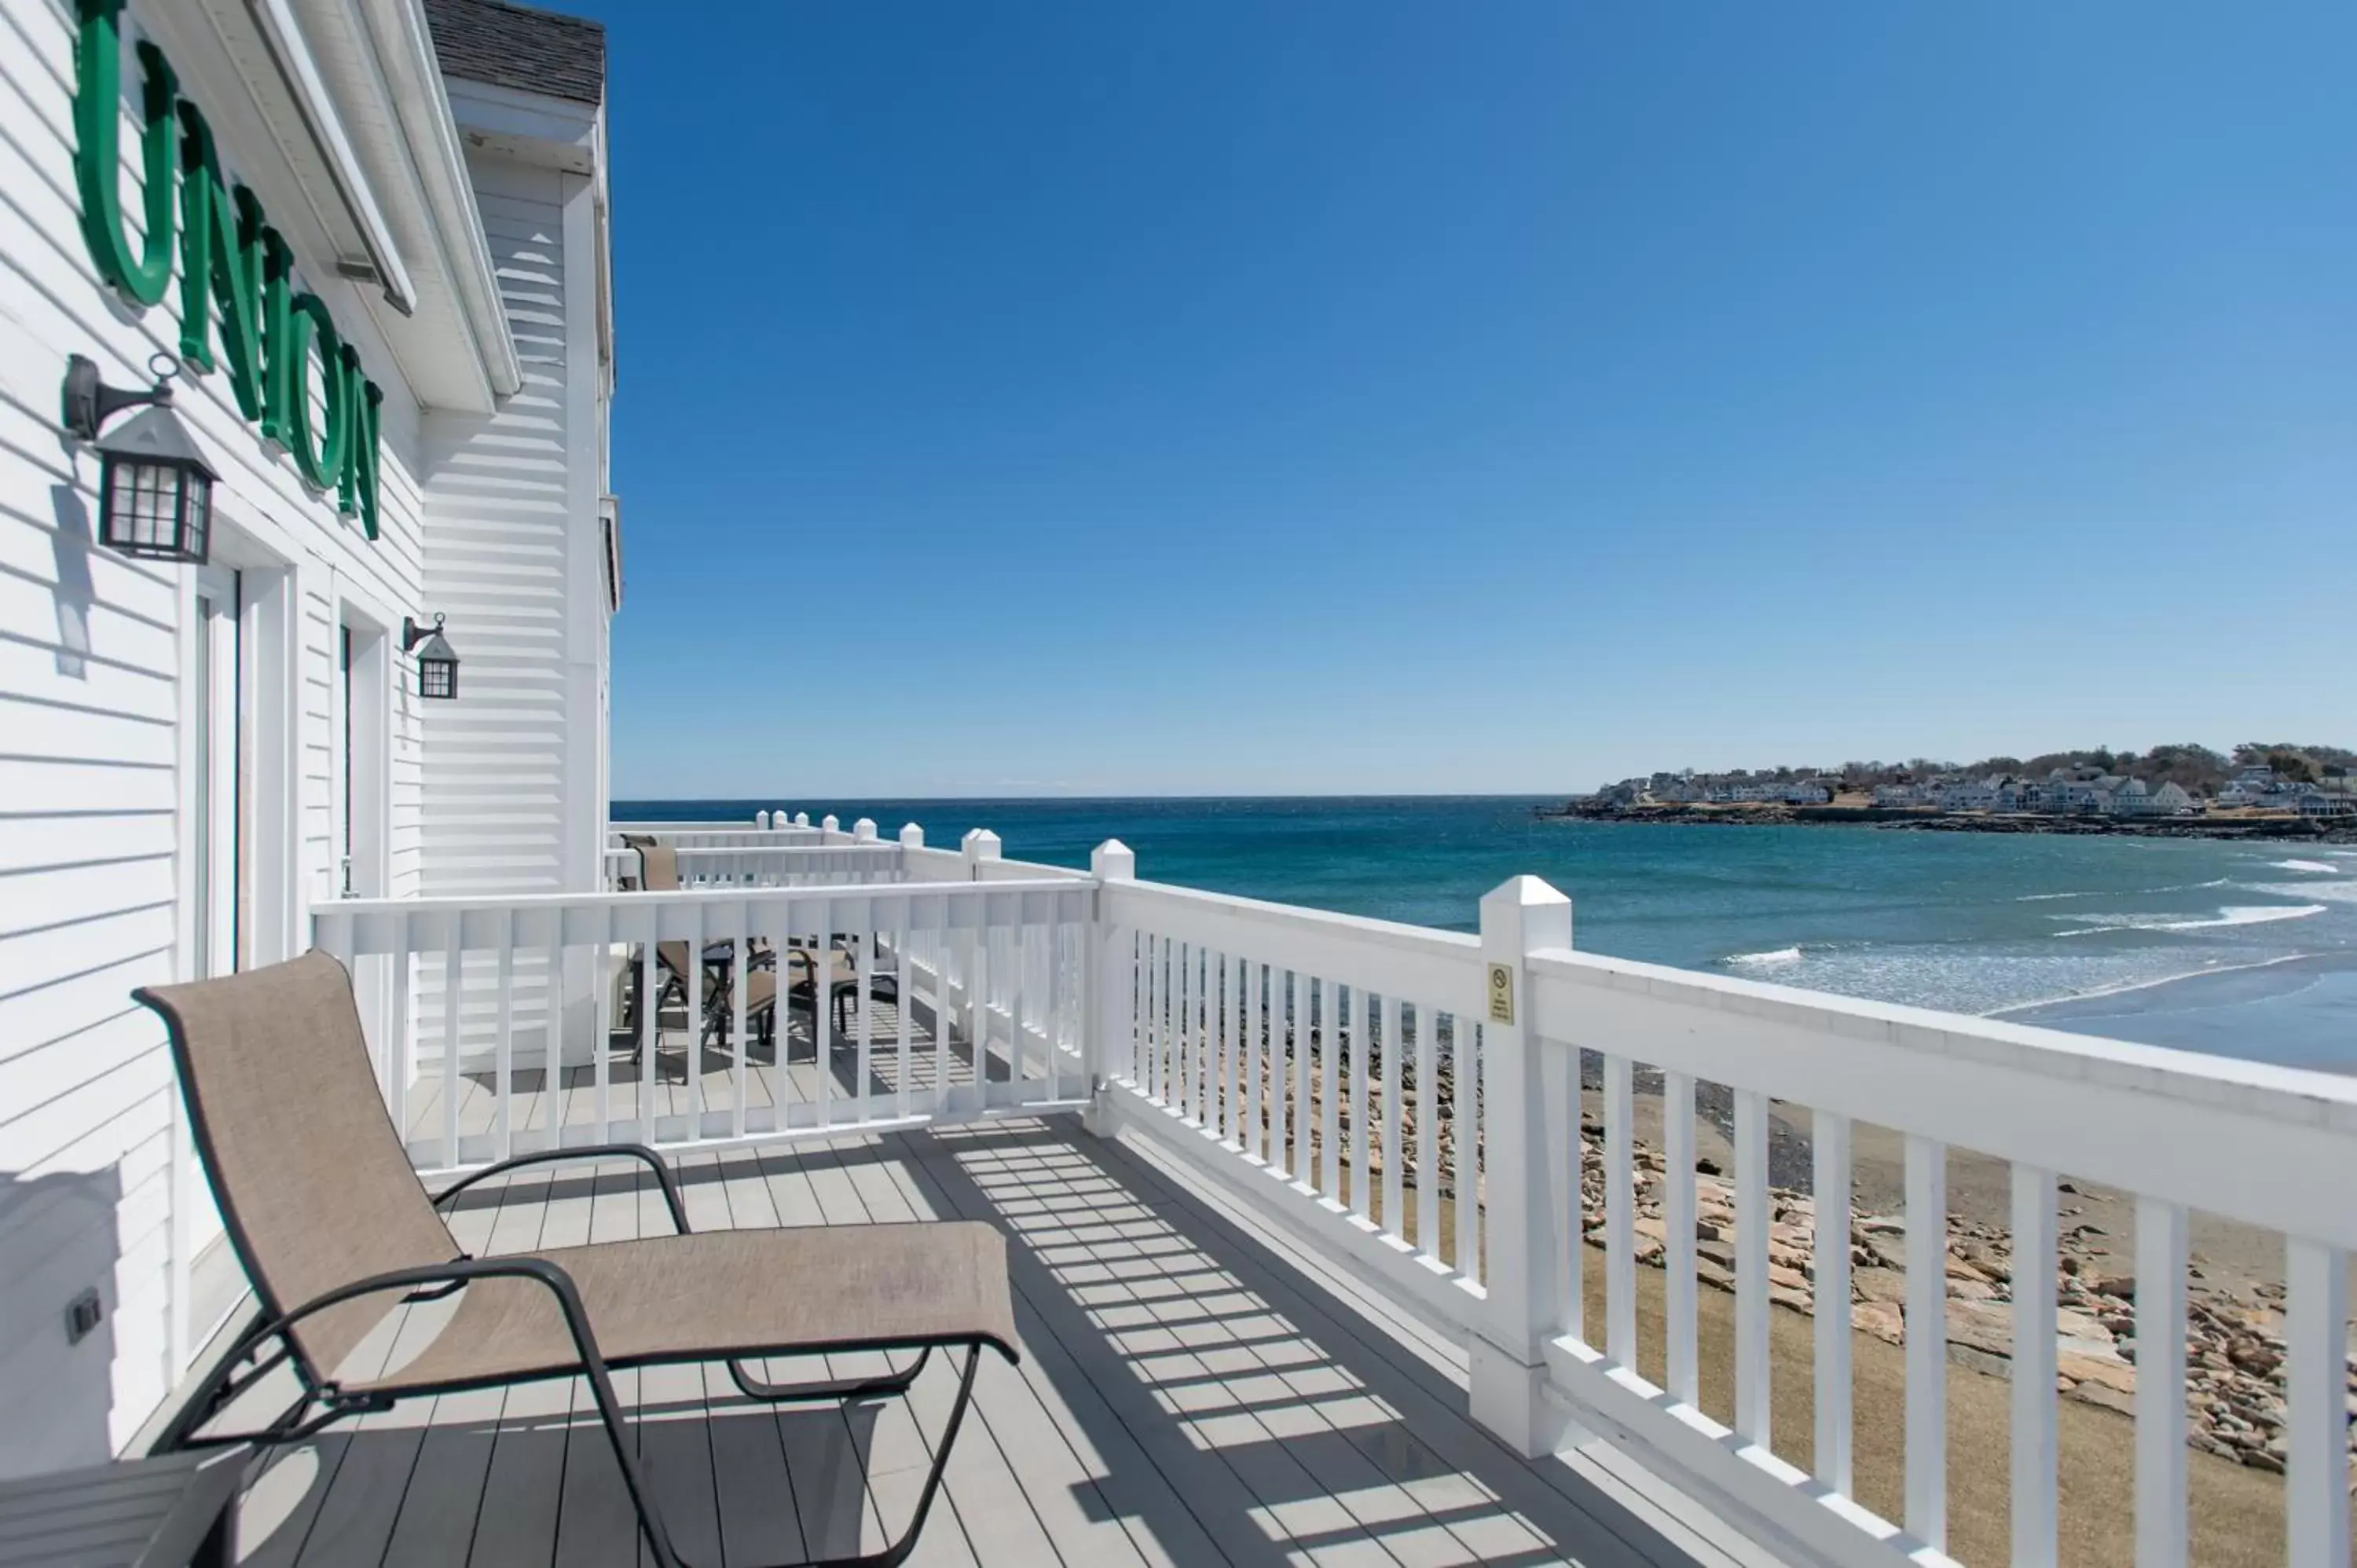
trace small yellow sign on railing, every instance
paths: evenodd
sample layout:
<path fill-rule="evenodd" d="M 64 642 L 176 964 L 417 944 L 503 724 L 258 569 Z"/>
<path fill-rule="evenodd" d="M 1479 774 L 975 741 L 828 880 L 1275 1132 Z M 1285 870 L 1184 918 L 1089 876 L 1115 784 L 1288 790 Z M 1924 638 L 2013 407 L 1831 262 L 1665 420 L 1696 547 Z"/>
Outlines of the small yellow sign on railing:
<path fill-rule="evenodd" d="M 1491 964 L 1488 969 L 1488 1017 L 1491 1022 L 1510 1026 L 1514 1023 L 1513 987 L 1512 966 L 1502 964 Z"/>

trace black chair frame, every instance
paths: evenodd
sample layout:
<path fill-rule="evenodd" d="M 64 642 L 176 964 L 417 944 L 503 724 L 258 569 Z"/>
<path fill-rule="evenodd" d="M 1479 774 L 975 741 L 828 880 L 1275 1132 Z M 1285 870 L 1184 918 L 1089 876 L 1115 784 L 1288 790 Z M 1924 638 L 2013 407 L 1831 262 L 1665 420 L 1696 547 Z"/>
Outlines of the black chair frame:
<path fill-rule="evenodd" d="M 737 1387 L 749 1399 L 767 1403 L 845 1402 L 905 1395 L 937 1348 L 965 1348 L 958 1391 L 905 1533 L 880 1552 L 785 1563 L 777 1568 L 891 1568 L 906 1560 L 922 1531 L 971 1399 L 982 1349 L 990 1346 L 1014 1360 L 1012 1349 L 985 1338 L 921 1339 L 826 1346 L 827 1352 L 917 1350 L 917 1359 L 904 1369 L 875 1377 L 777 1385 L 758 1378 L 746 1366 L 749 1360 L 817 1353 L 808 1345 L 782 1344 L 729 1357 L 636 1357 L 609 1361 L 602 1353 L 574 1281 L 555 1263 L 537 1257 L 460 1257 L 450 1262 L 398 1270 L 355 1281 L 287 1309 L 257 1286 L 261 1307 L 221 1360 L 200 1380 L 150 1451 L 158 1454 L 240 1444 L 279 1445 L 300 1442 L 349 1418 L 391 1410 L 398 1401 L 561 1377 L 585 1377 L 651 1553 L 661 1568 L 692 1568 L 676 1547 L 647 1480 L 611 1378 L 612 1370 L 723 1359 Z M 346 1300 L 399 1291 L 404 1303 L 439 1299 L 478 1279 L 530 1279 L 554 1295 L 573 1340 L 578 1364 L 530 1377 L 438 1382 L 391 1391 L 346 1391 L 312 1366 L 289 1331 L 304 1318 Z M 691 1230 L 674 1174 L 655 1152 L 640 1144 L 615 1144 L 530 1153 L 474 1171 L 432 1198 L 437 1210 L 483 1180 L 530 1165 L 582 1159 L 632 1158 L 653 1171 L 677 1233 Z M 210 1434 L 202 1431 L 272 1370 L 291 1364 L 302 1390 L 293 1405 L 256 1431 Z M 246 1250 L 231 1205 L 222 1204 L 223 1218 L 242 1255 Z"/>

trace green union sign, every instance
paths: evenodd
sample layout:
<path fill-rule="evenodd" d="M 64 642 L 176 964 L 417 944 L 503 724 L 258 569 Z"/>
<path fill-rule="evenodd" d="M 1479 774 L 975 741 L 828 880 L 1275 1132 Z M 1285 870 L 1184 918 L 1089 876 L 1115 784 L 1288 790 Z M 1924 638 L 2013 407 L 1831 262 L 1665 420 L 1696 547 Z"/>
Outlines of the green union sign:
<path fill-rule="evenodd" d="M 84 239 L 99 274 L 132 305 L 142 309 L 161 303 L 178 259 L 179 358 L 194 371 L 224 369 L 240 413 L 291 455 L 304 481 L 319 491 L 334 490 L 339 511 L 359 518 L 367 538 L 379 537 L 381 389 L 362 374 L 357 351 L 342 340 L 323 299 L 294 285 L 292 252 L 249 189 L 222 177 L 208 124 L 197 105 L 179 96 L 176 76 L 160 50 L 143 39 L 135 48 L 144 73 L 141 104 L 145 228 L 136 248 L 124 232 L 120 173 L 120 0 L 81 0 L 75 102 L 76 172 Z M 316 381 L 323 411 L 315 417 L 312 392 Z"/>

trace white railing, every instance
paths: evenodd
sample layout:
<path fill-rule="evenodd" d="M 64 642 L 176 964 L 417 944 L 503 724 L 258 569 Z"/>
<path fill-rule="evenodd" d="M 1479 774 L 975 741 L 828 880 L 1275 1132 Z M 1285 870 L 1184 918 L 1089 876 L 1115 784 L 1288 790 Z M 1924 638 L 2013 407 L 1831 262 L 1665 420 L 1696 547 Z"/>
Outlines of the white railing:
<path fill-rule="evenodd" d="M 2281 1363 L 2281 1430 L 2267 1453 L 2285 1468 L 2288 1560 L 2309 1568 L 2349 1563 L 2348 1274 L 2357 1222 L 2357 1082 L 1616 961 L 1573 950 L 1569 901 L 1535 879 L 1517 878 L 1483 901 L 1479 939 L 1135 883 L 1132 858 L 1116 845 L 1100 852 L 1099 1126 L 1140 1133 L 1256 1207 L 1291 1239 L 1468 1339 L 1475 1415 L 1526 1454 L 1545 1454 L 1586 1433 L 1604 1437 L 1795 1560 L 1864 1565 L 1945 1563 L 1951 1245 L 1945 1174 L 1951 1144 L 2012 1163 L 2010 1274 L 1969 1317 L 2011 1330 L 1984 1364 L 2010 1362 L 2011 1562 L 2050 1565 L 2058 1553 L 2059 1347 L 2077 1377 L 2134 1381 L 2136 1563 L 2182 1568 L 2188 1555 L 2188 1214 L 2194 1208 L 2284 1235 L 2287 1265 L 2280 1336 L 2237 1348 L 2237 1366 Z M 1857 1121 L 1896 1131 L 1904 1144 L 1906 1228 L 1903 1519 L 1878 1518 L 1852 1491 L 1851 1126 Z M 2068 1334 L 2108 1331 L 2058 1313 L 2058 1193 L 2064 1176 L 2136 1197 L 2134 1337 L 2119 1354 Z M 1809 1469 L 1779 1454 L 1770 1423 L 1772 1303 L 1795 1297 L 1795 1274 L 1814 1292 Z M 1733 1397 L 1726 1423 L 1705 1413 L 1698 1386 L 1697 1236 L 1731 1243 Z M 1814 1200 L 1770 1187 L 1770 1107 L 1809 1138 Z M 1639 1270 L 1663 1269 L 1663 1383 L 1638 1372 Z M 1705 1108 L 1729 1123 L 1733 1167 L 1725 1179 L 1696 1175 L 1696 1115 Z M 1664 1103 L 1659 1154 L 1636 1146 L 1639 1083 Z M 1598 1092 L 1601 1125 L 1582 1132 L 1582 1083 Z M 1781 1219 L 1815 1213 L 1801 1258 Z M 1588 1314 L 1589 1270 L 1601 1268 L 1601 1322 Z"/>
<path fill-rule="evenodd" d="M 609 851 L 624 849 L 624 835 L 652 836 L 676 848 L 754 848 L 816 845 L 828 842 L 827 831 L 817 827 L 761 828 L 749 825 L 702 823 L 618 822 L 609 825 L 607 845 Z"/>
<path fill-rule="evenodd" d="M 1948 1148 L 1968 1148 L 2011 1164 L 2009 1334 L 2012 1561 L 2054 1562 L 2058 1504 L 2058 1182 L 2065 1176 L 2136 1197 L 2134 1306 L 2136 1563 L 2175 1564 L 2187 1561 L 2187 1222 L 2192 1208 L 2284 1235 L 2287 1264 L 2284 1325 L 2287 1552 L 2296 1564 L 2348 1563 L 2347 1262 L 2357 1239 L 2357 1086 L 2348 1079 L 1791 990 L 1577 953 L 1566 943 L 1528 952 L 1524 992 L 1547 1083 L 1577 1082 L 1579 1051 L 1600 1056 L 1606 1319 L 1600 1337 L 1587 1332 L 1577 1248 L 1539 1299 L 1561 1329 L 1543 1348 L 1555 1385 L 1613 1437 L 1711 1486 L 1827 1560 L 1866 1563 L 1937 1557 L 1947 1536 Z M 1894 1525 L 1869 1515 L 1851 1498 L 1850 1227 L 1841 1222 L 1855 1121 L 1895 1131 L 1904 1137 L 1906 1338 L 1904 1520 Z M 1811 1270 L 1816 1311 L 1812 1474 L 1776 1456 L 1770 1432 L 1769 1115 L 1771 1100 L 1781 1121 L 1808 1124 L 1817 1210 Z M 1695 1403 L 1694 1093 L 1706 1081 L 1732 1091 L 1736 1385 L 1731 1429 L 1703 1414 Z M 1667 1388 L 1638 1376 L 1631 1078 L 1641 1066 L 1660 1071 L 1671 1145 L 1664 1157 Z M 1569 1163 L 1573 1123 L 1559 1115 L 1545 1122 L 1550 1170 Z"/>
<path fill-rule="evenodd" d="M 1482 1296 L 1479 1221 L 1481 1058 L 1473 1006 L 1480 993 L 1478 942 L 1469 937 L 1128 880 L 1114 865 L 1103 878 L 1101 934 L 1112 970 L 1103 993 L 1109 1047 L 1103 1064 L 1128 1120 L 1154 1128 L 1185 1127 L 1200 1164 L 1283 1219 L 1306 1240 L 1455 1329 L 1470 1325 Z"/>
<path fill-rule="evenodd" d="M 906 853 L 899 843 L 867 843 L 821 846 L 816 844 L 749 848 L 685 847 L 674 851 L 680 886 L 791 886 L 896 882 L 908 879 Z M 619 890 L 626 881 L 636 888 L 641 876 L 639 851 L 619 847 L 605 853 L 608 888 Z M 973 880 L 969 875 L 914 877 L 920 880 Z"/>
<path fill-rule="evenodd" d="M 1002 858 L 999 836 L 986 830 L 970 830 L 956 851 L 927 848 L 922 829 L 913 823 L 903 827 L 894 840 L 878 840 L 873 823 L 864 819 L 847 834 L 831 826 L 812 832 L 825 833 L 827 843 L 767 844 L 739 847 L 678 843 L 681 839 L 699 836 L 661 824 L 628 824 L 627 832 L 647 833 L 673 847 L 682 886 L 798 886 L 895 882 L 1092 880 L 1089 872 Z M 612 890 L 639 878 L 639 852 L 619 846 L 605 851 L 606 886 Z"/>
<path fill-rule="evenodd" d="M 2009 1557 L 2018 1568 L 2057 1561 L 2061 1388 L 2133 1389 L 2136 1560 L 2141 1568 L 2182 1568 L 2189 1557 L 2188 1380 L 2222 1378 L 2214 1343 L 2189 1367 L 2188 1216 L 2198 1210 L 2283 1236 L 2287 1266 L 2278 1327 L 2236 1342 L 2234 1367 L 2272 1369 L 2282 1403 L 2264 1458 L 2284 1469 L 2287 1559 L 2304 1568 L 2349 1563 L 2348 1268 L 2357 1231 L 2357 1082 L 1618 961 L 1574 950 L 1569 900 L 1534 878 L 1515 878 L 1483 899 L 1475 937 L 1137 882 L 1128 850 L 1101 845 L 1087 874 L 1005 861 L 986 832 L 946 852 L 828 826 L 824 846 L 683 848 L 682 875 L 738 880 L 684 893 L 329 904 L 314 918 L 319 945 L 356 961 L 386 1090 L 422 1167 L 474 1164 L 517 1150 L 628 1136 L 673 1145 L 1086 1106 L 1097 1132 L 1141 1135 L 1246 1204 L 1304 1251 L 1466 1342 L 1474 1415 L 1526 1455 L 1600 1435 L 1791 1559 L 1869 1567 L 1948 1563 L 1947 1406 L 1952 1353 L 2010 1373 Z M 1899 1135 L 1906 1215 L 1859 1222 L 1903 1256 L 1903 1316 L 1878 1319 L 1902 1342 L 1904 1467 L 1896 1521 L 1860 1504 L 1853 1483 L 1852 1129 L 1862 1122 Z M 2134 1197 L 2133 1326 L 2103 1328 L 2061 1310 L 2057 1200 L 2066 1178 Z M 1946 1194 L 1952 1147 L 2010 1166 L 2007 1254 L 1957 1336 Z M 774 1050 L 748 1032 L 745 955 L 750 940 L 844 955 L 850 1013 L 788 1008 Z M 1813 1313 L 1810 1420 L 1770 1424 L 1777 1305 Z M 719 947 L 716 963 L 685 961 L 668 1006 L 621 1013 L 622 997 L 661 994 L 668 943 Z M 1807 1144 L 1809 1196 L 1770 1183 L 1772 1123 Z M 1731 1400 L 1699 1387 L 1706 1331 L 1733 1363 Z M 1659 1292 L 1663 1326 L 1639 1370 L 1640 1282 Z M 1696 1173 L 1698 1124 L 1730 1144 L 1726 1175 Z M 1639 1145 L 1637 1109 L 1659 1099 L 1660 1147 Z M 863 876 L 859 886 L 792 886 L 803 875 Z M 1700 1311 L 1704 1278 L 1732 1299 Z"/>
<path fill-rule="evenodd" d="M 675 1146 L 1077 1104 L 1083 1095 L 1084 957 L 1096 892 L 1090 881 L 1038 881 L 356 901 L 323 906 L 314 915 L 314 942 L 353 967 L 383 1092 L 421 1169 L 452 1168 L 544 1147 L 627 1139 Z M 748 971 L 762 949 L 792 977 L 823 967 L 830 979 L 762 1017 Z"/>

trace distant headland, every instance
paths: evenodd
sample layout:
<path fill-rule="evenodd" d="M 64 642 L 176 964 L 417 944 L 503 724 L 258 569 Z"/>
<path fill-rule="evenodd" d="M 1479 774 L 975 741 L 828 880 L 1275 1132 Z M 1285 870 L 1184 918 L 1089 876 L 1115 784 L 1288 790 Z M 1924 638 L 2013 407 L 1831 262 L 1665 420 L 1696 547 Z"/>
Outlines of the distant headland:
<path fill-rule="evenodd" d="M 1903 764 L 1852 761 L 1838 768 L 1779 768 L 1712 773 L 1685 770 L 1625 779 L 1539 814 L 1587 820 L 1751 825 L 1800 822 L 1863 824 L 1902 830 L 2310 839 L 2357 843 L 2356 753 L 2335 746 L 2248 743 L 2223 753 L 2198 745 L 2160 746 L 2142 754 L 2095 749 L 1955 764 L 1918 757 Z"/>

